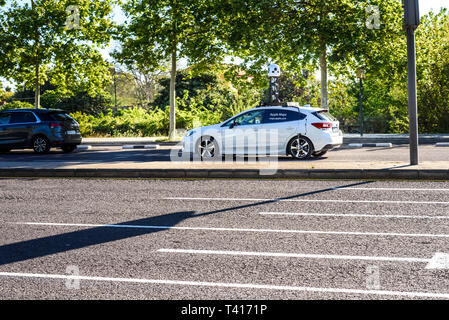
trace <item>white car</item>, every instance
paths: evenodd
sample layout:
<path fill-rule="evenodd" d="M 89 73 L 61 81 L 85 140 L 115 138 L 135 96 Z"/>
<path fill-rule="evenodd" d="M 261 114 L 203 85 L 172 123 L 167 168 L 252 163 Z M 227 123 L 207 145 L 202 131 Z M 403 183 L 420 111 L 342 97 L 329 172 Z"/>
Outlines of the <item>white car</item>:
<path fill-rule="evenodd" d="M 312 157 L 319 157 L 325 154 L 328 150 L 338 147 L 342 144 L 343 137 L 339 127 L 339 123 L 326 109 L 312 108 L 308 106 L 301 107 L 283 106 L 264 106 L 247 110 L 219 124 L 197 128 L 187 132 L 183 139 L 183 152 L 197 154 L 203 159 L 217 159 L 221 156 L 228 155 L 290 155 L 295 158 L 303 160 Z"/>

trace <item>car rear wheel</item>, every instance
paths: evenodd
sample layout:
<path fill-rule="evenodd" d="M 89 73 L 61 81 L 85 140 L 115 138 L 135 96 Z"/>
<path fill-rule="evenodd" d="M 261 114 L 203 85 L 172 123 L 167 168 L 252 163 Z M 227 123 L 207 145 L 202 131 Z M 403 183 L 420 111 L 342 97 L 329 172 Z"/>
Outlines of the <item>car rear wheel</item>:
<path fill-rule="evenodd" d="M 42 154 L 48 153 L 50 149 L 50 142 L 46 137 L 42 136 L 38 136 L 33 139 L 33 149 L 35 153 Z"/>
<path fill-rule="evenodd" d="M 300 160 L 305 160 L 310 158 L 313 153 L 313 145 L 311 141 L 306 137 L 301 136 L 297 136 L 290 141 L 288 147 L 288 153 L 294 158 Z"/>
<path fill-rule="evenodd" d="M 77 147 L 76 145 L 65 145 L 62 147 L 62 151 L 65 153 L 70 153 L 74 151 Z"/>
<path fill-rule="evenodd" d="M 205 137 L 201 137 L 197 143 L 196 152 L 201 158 L 201 160 L 212 160 L 219 159 L 220 156 L 219 151 L 218 145 L 214 138 L 209 136 L 203 136 Z"/>

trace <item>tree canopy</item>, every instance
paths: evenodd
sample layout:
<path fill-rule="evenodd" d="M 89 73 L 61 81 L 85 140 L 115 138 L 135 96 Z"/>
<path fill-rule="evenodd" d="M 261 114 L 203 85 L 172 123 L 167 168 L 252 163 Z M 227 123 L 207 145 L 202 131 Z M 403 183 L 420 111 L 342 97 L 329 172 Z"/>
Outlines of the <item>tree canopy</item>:
<path fill-rule="evenodd" d="M 18 2 L 14 0 L 9 7 L 0 8 L 0 71 L 0 75 L 19 84 L 29 88 L 34 87 L 36 94 L 36 107 L 39 107 L 40 85 L 44 83 L 47 78 L 47 71 L 51 68 L 52 75 L 51 80 L 61 92 L 69 93 L 78 90 L 83 89 L 93 96 L 102 92 L 104 86 L 110 79 L 107 70 L 108 66 L 97 47 L 107 45 L 111 37 L 111 31 L 112 23 L 108 15 L 112 12 L 112 0 L 32 0 L 31 4 Z"/>

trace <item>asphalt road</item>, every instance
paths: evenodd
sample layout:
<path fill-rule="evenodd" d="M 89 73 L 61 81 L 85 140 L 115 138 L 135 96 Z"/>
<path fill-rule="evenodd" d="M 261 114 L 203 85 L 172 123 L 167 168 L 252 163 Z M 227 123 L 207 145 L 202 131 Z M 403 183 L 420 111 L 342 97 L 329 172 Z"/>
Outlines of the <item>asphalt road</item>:
<path fill-rule="evenodd" d="M 15 150 L 7 154 L 0 154 L 0 161 L 9 161 L 13 162 L 22 161 L 30 162 L 37 161 L 76 162 L 80 161 L 85 162 L 104 162 L 102 163 L 127 161 L 134 162 L 161 161 L 170 161 L 170 149 L 166 147 L 158 150 L 146 150 L 142 149 L 124 150 L 120 147 L 94 147 L 90 150 L 86 151 L 75 152 L 71 154 L 66 154 L 58 149 L 53 149 L 49 154 L 43 155 L 35 155 L 32 150 Z M 327 160 L 332 161 L 409 161 L 409 148 L 406 146 L 395 146 L 392 148 L 367 148 L 355 149 L 341 148 L 330 151 L 324 157 L 317 159 L 312 159 L 307 161 L 323 161 Z M 449 147 L 426 146 L 420 146 L 420 161 L 449 161 Z M 297 161 L 289 157 L 281 157 L 279 161 Z"/>
<path fill-rule="evenodd" d="M 371 181 L 181 180 L 1 179 L 0 187 L 0 299 L 428 299 L 449 298 L 449 262 L 445 253 L 449 253 L 449 182 Z"/>

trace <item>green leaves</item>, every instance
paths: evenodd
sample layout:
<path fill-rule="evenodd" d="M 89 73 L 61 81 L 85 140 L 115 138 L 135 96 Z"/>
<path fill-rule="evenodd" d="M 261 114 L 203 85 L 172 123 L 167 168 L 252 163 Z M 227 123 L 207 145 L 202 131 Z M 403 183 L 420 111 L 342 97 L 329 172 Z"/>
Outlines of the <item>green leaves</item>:
<path fill-rule="evenodd" d="M 113 0 L 33 0 L 31 7 L 28 3 L 22 4 L 14 0 L 8 8 L 0 9 L 0 24 L 2 29 L 0 33 L 0 76 L 13 80 L 28 87 L 34 86 L 36 78 L 36 67 L 39 67 L 39 81 L 42 85 L 47 78 L 46 72 L 51 69 L 52 74 L 51 82 L 64 92 L 72 92 L 82 89 L 93 95 L 103 92 L 104 85 L 109 79 L 107 75 L 108 66 L 103 60 L 97 48 L 107 46 L 111 38 L 112 22 L 109 18 L 112 8 Z M 76 12 L 79 16 L 79 24 L 72 28 L 67 28 L 67 22 L 70 15 L 74 13 L 67 10 L 71 6 L 76 6 Z"/>
<path fill-rule="evenodd" d="M 214 10 L 213 1 L 205 0 L 132 0 L 123 4 L 124 11 L 129 20 L 121 29 L 117 38 L 121 43 L 121 50 L 114 53 L 115 57 L 121 62 L 128 65 L 136 64 L 143 69 L 157 69 L 161 61 L 165 61 L 170 59 L 173 47 L 176 47 L 178 59 L 187 58 L 190 64 L 199 67 L 217 63 L 223 58 L 224 48 L 218 39 L 217 34 L 220 28 L 217 16 Z"/>

